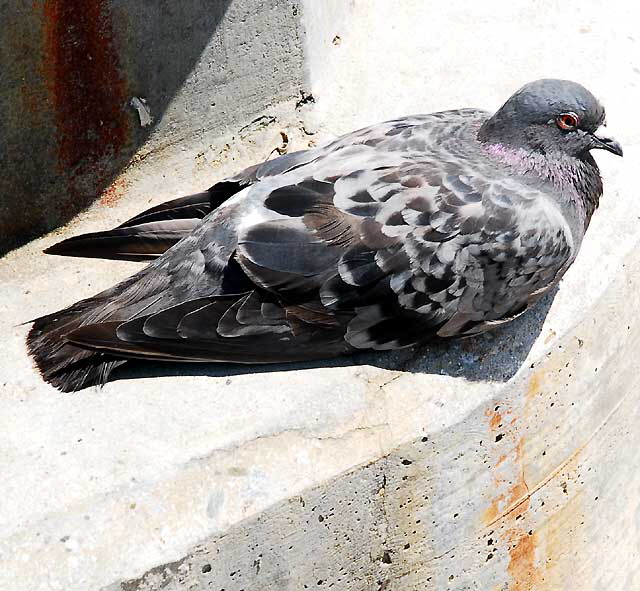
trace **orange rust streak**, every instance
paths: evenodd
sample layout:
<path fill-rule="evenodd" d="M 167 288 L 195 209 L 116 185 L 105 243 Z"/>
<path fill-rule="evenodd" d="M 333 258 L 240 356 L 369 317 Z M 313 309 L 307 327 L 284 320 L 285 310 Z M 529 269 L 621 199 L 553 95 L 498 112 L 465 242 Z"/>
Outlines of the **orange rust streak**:
<path fill-rule="evenodd" d="M 129 132 L 129 121 L 125 109 L 127 93 L 126 84 L 120 73 L 108 3 L 104 0 L 44 0 L 44 67 L 48 87 L 49 101 L 54 110 L 57 132 L 58 164 L 60 170 L 79 169 L 75 172 L 91 172 L 100 176 L 101 171 L 91 168 L 105 159 L 114 156 L 127 141 Z"/>
<path fill-rule="evenodd" d="M 516 445 L 509 453 L 500 455 L 494 467 L 494 479 L 496 488 L 503 491 L 500 495 L 493 499 L 492 503 L 482 516 L 483 522 L 490 526 L 503 519 L 507 529 L 498 534 L 503 543 L 509 548 L 509 563 L 507 569 L 511 579 L 508 591 L 534 591 L 541 580 L 541 575 L 535 561 L 537 539 L 535 534 L 525 531 L 521 518 L 525 517 L 530 507 L 530 492 L 525 479 L 524 466 L 525 438 L 521 437 L 517 439 L 515 433 L 511 430 L 501 434 Z M 502 425 L 502 417 L 497 408 L 486 413 L 489 423 L 490 431 L 496 433 Z M 535 374 L 531 380 L 527 393 L 528 398 L 536 394 L 540 385 L 540 379 Z M 518 417 L 514 417 L 509 423 L 512 429 L 517 425 Z M 500 510 L 506 504 L 506 509 Z"/>
<path fill-rule="evenodd" d="M 520 438 L 516 447 L 516 463 L 520 468 L 518 481 L 513 486 L 510 491 L 509 505 L 511 505 L 519 502 L 524 498 L 528 499 L 529 495 L 529 490 L 524 477 L 524 438 Z"/>
<path fill-rule="evenodd" d="M 505 495 L 500 495 L 494 499 L 489 507 L 483 512 L 482 517 L 482 521 L 488 526 L 498 520 L 501 515 L 500 512 L 500 504 L 505 500 Z"/>
<path fill-rule="evenodd" d="M 491 505 L 482 513 L 482 521 L 486 524 L 490 524 L 497 520 L 501 513 L 501 505 L 506 499 L 506 494 L 501 494 L 492 500 Z M 491 432 L 497 432 L 502 422 L 502 414 L 499 412 L 495 409 L 489 409 L 485 412 L 485 416 L 489 419 L 489 427 Z M 507 460 L 507 456 L 502 454 L 493 468 L 496 469 Z M 494 481 L 497 488 L 503 483 L 499 474 L 494 474 Z"/>
<path fill-rule="evenodd" d="M 104 190 L 100 198 L 99 204 L 109 207 L 114 207 L 117 203 L 126 193 L 128 182 L 124 179 L 120 179 L 113 182 L 108 188 Z"/>
<path fill-rule="evenodd" d="M 526 483 L 522 482 L 516 482 L 509 492 L 510 494 L 508 501 L 508 507 L 518 506 L 525 502 L 529 501 L 529 492 Z"/>
<path fill-rule="evenodd" d="M 537 543 L 537 537 L 535 533 L 531 535 L 517 531 L 509 532 L 516 537 L 515 543 L 509 551 L 510 559 L 508 567 L 508 571 L 513 580 L 509 587 L 509 591 L 535 591 L 540 580 L 540 572 L 535 563 L 535 555 Z"/>
<path fill-rule="evenodd" d="M 516 517 L 523 514 L 528 510 L 530 503 L 530 491 L 525 479 L 523 466 L 524 444 L 524 440 L 522 437 L 518 442 L 515 451 L 515 458 L 513 461 L 513 468 L 518 470 L 518 478 L 506 493 L 495 499 L 489 509 L 484 512 L 483 517 L 483 521 L 489 527 L 499 520 L 509 516 Z M 508 459 L 506 456 L 501 456 L 496 466 L 496 468 Z M 506 508 L 501 513 L 499 507 L 501 502 L 506 499 Z M 496 479 L 496 486 L 502 483 Z"/>
<path fill-rule="evenodd" d="M 534 372 L 530 380 L 528 388 L 526 394 L 526 398 L 531 398 L 538 394 L 541 384 L 542 380 L 539 372 Z"/>

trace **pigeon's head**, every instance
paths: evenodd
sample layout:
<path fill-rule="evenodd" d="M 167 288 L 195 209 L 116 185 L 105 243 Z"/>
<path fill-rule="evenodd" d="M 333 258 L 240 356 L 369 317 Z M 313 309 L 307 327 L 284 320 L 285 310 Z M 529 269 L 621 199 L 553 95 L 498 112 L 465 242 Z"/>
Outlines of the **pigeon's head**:
<path fill-rule="evenodd" d="M 581 85 L 571 81 L 554 79 L 542 79 L 525 85 L 519 90 L 489 119 L 484 123 L 479 132 L 478 137 L 482 142 L 504 145 L 550 155 L 566 154 L 572 157 L 583 158 L 591 149 L 603 149 L 620 156 L 624 153 L 619 143 L 613 139 L 603 135 L 600 128 L 604 125 L 605 117 L 604 108 L 594 96 Z"/>

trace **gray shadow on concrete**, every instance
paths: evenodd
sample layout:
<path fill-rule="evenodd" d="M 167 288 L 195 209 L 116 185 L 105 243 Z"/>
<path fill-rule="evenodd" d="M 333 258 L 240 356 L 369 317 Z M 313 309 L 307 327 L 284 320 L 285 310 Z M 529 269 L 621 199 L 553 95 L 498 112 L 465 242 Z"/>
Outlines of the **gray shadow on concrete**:
<path fill-rule="evenodd" d="M 229 377 L 241 375 L 291 371 L 321 367 L 344 367 L 368 365 L 390 370 L 396 370 L 418 373 L 446 375 L 454 377 L 463 377 L 471 381 L 489 381 L 506 382 L 516 374 L 524 362 L 531 348 L 541 332 L 544 322 L 557 292 L 557 288 L 539 301 L 535 307 L 510 323 L 491 332 L 471 338 L 435 343 L 420 348 L 380 353 L 365 353 L 322 361 L 267 365 L 247 365 L 200 363 L 196 364 L 180 363 L 148 362 L 133 360 L 113 372 L 111 380 L 146 378 L 162 376 L 196 376 Z"/>

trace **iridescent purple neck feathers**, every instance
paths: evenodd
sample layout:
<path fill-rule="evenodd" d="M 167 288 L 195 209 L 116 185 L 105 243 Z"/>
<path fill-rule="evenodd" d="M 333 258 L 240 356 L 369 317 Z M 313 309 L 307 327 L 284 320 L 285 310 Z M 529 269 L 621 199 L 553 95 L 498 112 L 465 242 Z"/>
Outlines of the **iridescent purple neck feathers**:
<path fill-rule="evenodd" d="M 522 148 L 517 148 L 500 143 L 492 143 L 483 145 L 490 157 L 514 169 L 516 173 L 550 182 L 559 193 L 567 202 L 583 207 L 588 220 L 598 206 L 603 187 L 598 167 L 594 160 L 588 152 L 581 158 L 576 158 L 561 154 L 543 154 Z"/>

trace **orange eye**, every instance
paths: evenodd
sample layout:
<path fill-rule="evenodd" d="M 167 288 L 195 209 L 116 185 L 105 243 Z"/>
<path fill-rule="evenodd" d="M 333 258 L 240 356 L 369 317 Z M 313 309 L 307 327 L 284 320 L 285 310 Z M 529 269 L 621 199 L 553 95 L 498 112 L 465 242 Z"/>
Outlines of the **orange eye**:
<path fill-rule="evenodd" d="M 577 115 L 573 113 L 565 113 L 560 115 L 559 115 L 556 121 L 559 128 L 566 130 L 573 130 L 577 128 L 579 121 L 579 119 Z"/>

